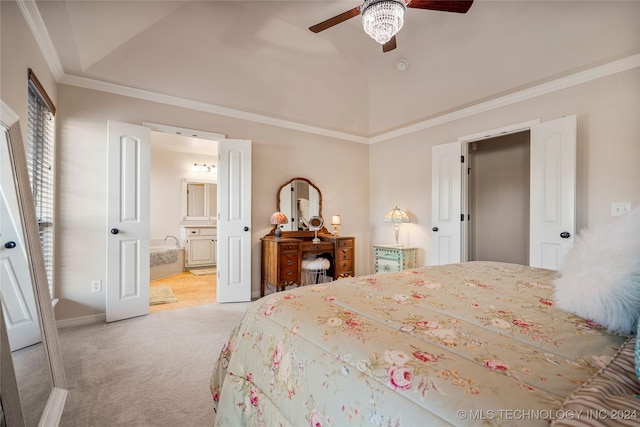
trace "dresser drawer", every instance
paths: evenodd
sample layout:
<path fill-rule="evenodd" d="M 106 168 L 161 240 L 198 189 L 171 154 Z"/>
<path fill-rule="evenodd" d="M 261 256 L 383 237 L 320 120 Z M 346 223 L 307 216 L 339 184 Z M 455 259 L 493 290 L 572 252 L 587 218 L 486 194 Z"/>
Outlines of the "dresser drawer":
<path fill-rule="evenodd" d="M 401 265 L 399 260 L 386 259 L 382 258 L 376 259 L 375 271 L 376 273 L 383 272 L 394 272 L 401 271 Z"/>
<path fill-rule="evenodd" d="M 396 261 L 399 263 L 403 256 L 402 252 L 396 250 L 392 250 L 382 249 L 377 248 L 375 254 L 376 259 L 383 259 Z"/>
<path fill-rule="evenodd" d="M 348 247 L 345 247 L 337 249 L 335 256 L 336 261 L 345 260 L 352 260 L 353 258 L 353 248 Z"/>
<path fill-rule="evenodd" d="M 354 242 L 353 239 L 338 239 L 336 244 L 337 248 L 352 247 L 354 246 Z"/>
<path fill-rule="evenodd" d="M 304 252 L 311 252 L 332 251 L 334 247 L 334 246 L 332 242 L 309 243 L 306 242 L 302 244 L 301 250 Z"/>
<path fill-rule="evenodd" d="M 287 268 L 292 268 L 292 267 L 297 269 L 297 267 L 299 263 L 297 251 L 293 253 L 281 253 L 280 256 L 280 265 L 282 269 Z"/>
<path fill-rule="evenodd" d="M 299 245 L 298 243 L 294 242 L 292 243 L 281 243 L 280 246 L 280 250 L 283 251 L 298 251 Z"/>
<path fill-rule="evenodd" d="M 297 253 L 292 253 L 288 254 L 284 253 L 280 257 L 280 264 L 279 283 L 286 284 L 297 283 L 298 279 L 298 273 L 299 269 L 298 264 L 298 257 Z"/>
<path fill-rule="evenodd" d="M 353 276 L 354 275 L 353 260 L 337 260 L 335 263 L 335 267 L 337 275 L 344 276 L 347 272 L 349 276 Z"/>

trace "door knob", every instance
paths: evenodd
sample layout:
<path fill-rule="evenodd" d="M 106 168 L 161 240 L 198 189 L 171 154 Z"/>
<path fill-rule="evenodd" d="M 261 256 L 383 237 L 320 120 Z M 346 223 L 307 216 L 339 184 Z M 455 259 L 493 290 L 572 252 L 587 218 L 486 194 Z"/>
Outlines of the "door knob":
<path fill-rule="evenodd" d="M 246 232 L 247 231 L 249 231 L 249 227 L 247 226 L 245 226 L 243 230 Z"/>
<path fill-rule="evenodd" d="M 570 233 L 565 231 L 565 232 L 560 233 L 560 237 L 565 239 L 570 237 L 571 235 Z"/>
<path fill-rule="evenodd" d="M 112 228 L 110 231 L 110 233 L 115 235 L 119 233 L 119 229 L 115 228 Z"/>
<path fill-rule="evenodd" d="M 432 231 L 435 232 L 439 231 L 439 228 L 438 227 L 434 227 L 433 226 Z"/>
<path fill-rule="evenodd" d="M 11 249 L 16 247 L 16 243 L 14 241 L 10 241 L 6 243 L 5 243 L 4 247 L 8 249 Z"/>

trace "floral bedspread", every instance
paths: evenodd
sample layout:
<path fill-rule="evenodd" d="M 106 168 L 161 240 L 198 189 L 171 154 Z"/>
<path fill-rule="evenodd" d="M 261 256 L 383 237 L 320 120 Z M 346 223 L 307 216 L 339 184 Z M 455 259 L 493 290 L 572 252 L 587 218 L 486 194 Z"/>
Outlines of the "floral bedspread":
<path fill-rule="evenodd" d="M 552 279 L 557 272 L 504 263 L 472 262 L 345 279 L 273 294 L 254 302 L 220 354 L 210 381 L 217 426 L 337 426 L 546 425 L 556 417 L 564 399 L 610 360 L 627 337 L 616 336 L 587 321 L 554 307 Z"/>

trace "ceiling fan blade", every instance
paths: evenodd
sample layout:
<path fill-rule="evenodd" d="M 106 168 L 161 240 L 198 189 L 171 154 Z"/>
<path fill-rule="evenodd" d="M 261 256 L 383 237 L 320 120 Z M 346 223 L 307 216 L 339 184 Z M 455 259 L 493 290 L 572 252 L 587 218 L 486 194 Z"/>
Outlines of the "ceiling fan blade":
<path fill-rule="evenodd" d="M 413 0 L 406 6 L 410 8 L 425 9 L 449 12 L 462 13 L 466 13 L 470 8 L 474 0 Z"/>
<path fill-rule="evenodd" d="M 310 27 L 309 28 L 312 32 L 316 33 L 320 32 L 347 20 L 356 16 L 360 15 L 360 6 L 359 6 L 352 9 Z"/>
<path fill-rule="evenodd" d="M 383 48 L 383 52 L 388 52 L 396 48 L 397 47 L 396 42 L 396 36 L 394 35 L 389 41 L 382 46 Z"/>

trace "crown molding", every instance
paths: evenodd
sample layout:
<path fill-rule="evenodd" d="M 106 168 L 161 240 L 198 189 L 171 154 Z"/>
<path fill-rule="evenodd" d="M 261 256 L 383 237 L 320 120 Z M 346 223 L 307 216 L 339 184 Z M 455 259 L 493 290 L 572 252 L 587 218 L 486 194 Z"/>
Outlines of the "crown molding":
<path fill-rule="evenodd" d="M 34 0 L 15 0 L 34 38 L 52 74 L 58 82 L 64 77 L 64 70 L 56 51 L 53 43 L 47 30 L 41 15 Z"/>
<path fill-rule="evenodd" d="M 640 54 L 633 55 L 560 78 L 484 102 L 464 108 L 407 126 L 373 136 L 366 137 L 276 118 L 165 94 L 106 82 L 65 73 L 43 20 L 33 0 L 16 0 L 19 7 L 51 71 L 58 83 L 115 94 L 209 113 L 303 132 L 360 143 L 371 144 L 382 142 L 430 128 L 446 123 L 520 102 L 604 77 L 629 70 L 640 66 Z"/>
<path fill-rule="evenodd" d="M 595 67 L 564 77 L 519 91 L 468 107 L 408 126 L 372 137 L 368 140 L 372 144 L 381 142 L 423 130 L 456 120 L 496 109 L 564 89 L 635 68 L 640 66 L 640 53 L 628 57 Z"/>
<path fill-rule="evenodd" d="M 58 83 L 89 89 L 155 102 L 214 114 L 293 130 L 361 143 L 368 143 L 368 138 L 347 133 L 339 132 L 319 127 L 302 124 L 295 122 L 243 111 L 207 103 L 141 89 L 120 85 L 73 75 L 66 74 Z"/>

